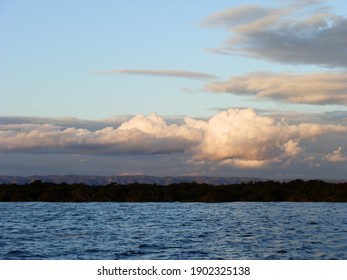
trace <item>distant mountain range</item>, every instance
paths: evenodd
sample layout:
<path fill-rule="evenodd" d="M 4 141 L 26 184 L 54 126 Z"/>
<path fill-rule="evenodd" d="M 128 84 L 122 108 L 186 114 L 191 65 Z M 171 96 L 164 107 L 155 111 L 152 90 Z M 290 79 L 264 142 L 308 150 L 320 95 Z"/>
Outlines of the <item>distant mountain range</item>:
<path fill-rule="evenodd" d="M 15 184 L 22 185 L 30 183 L 37 180 L 44 182 L 54 183 L 58 184 L 65 183 L 70 184 L 83 183 L 87 185 L 105 185 L 115 183 L 125 185 L 136 183 L 141 184 L 147 184 L 168 185 L 178 183 L 189 182 L 204 183 L 212 185 L 221 185 L 236 184 L 244 182 L 257 181 L 265 181 L 269 179 L 246 177 L 219 177 L 197 176 L 180 176 L 176 177 L 170 176 L 161 177 L 138 175 L 116 176 L 93 176 L 71 175 L 60 176 L 58 175 L 50 175 L 48 176 L 30 176 L 26 177 L 18 176 L 0 176 L 0 184 Z"/>

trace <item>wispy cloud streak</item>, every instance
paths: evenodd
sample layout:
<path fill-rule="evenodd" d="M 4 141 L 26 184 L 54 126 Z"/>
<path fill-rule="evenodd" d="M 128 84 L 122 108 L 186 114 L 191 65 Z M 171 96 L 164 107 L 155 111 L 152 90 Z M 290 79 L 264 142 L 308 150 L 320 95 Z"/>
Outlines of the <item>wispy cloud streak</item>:
<path fill-rule="evenodd" d="M 105 75 L 119 74 L 140 75 L 156 76 L 173 77 L 180 78 L 205 80 L 206 79 L 213 79 L 218 78 L 215 76 L 207 73 L 197 72 L 179 70 L 175 70 L 159 69 L 155 70 L 145 69 L 113 69 L 115 70 L 103 71 L 99 71 L 95 73 Z"/>
<path fill-rule="evenodd" d="M 241 76 L 235 76 L 226 81 L 211 83 L 206 86 L 207 91 L 229 93 L 239 95 L 253 95 L 258 98 L 273 99 L 279 100 L 290 103 L 321 104 L 332 104 L 347 105 L 347 72 L 328 72 L 305 74 L 282 73 L 280 74 L 264 72 L 254 73 Z"/>

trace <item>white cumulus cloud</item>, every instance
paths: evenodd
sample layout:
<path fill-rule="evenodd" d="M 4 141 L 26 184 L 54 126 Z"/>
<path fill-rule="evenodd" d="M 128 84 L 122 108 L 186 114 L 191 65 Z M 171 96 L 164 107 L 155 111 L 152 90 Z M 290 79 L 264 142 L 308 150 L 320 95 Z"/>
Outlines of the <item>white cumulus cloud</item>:
<path fill-rule="evenodd" d="M 295 158 L 305 153 L 305 147 L 301 146 L 302 140 L 312 140 L 322 135 L 347 132 L 347 127 L 340 125 L 311 123 L 289 124 L 283 120 L 279 120 L 257 114 L 253 109 L 230 109 L 217 114 L 206 121 L 187 117 L 176 123 L 169 124 L 166 119 L 154 113 L 148 116 L 138 115 L 115 126 L 109 126 L 96 130 L 89 130 L 84 128 L 64 127 L 52 123 L 46 124 L 5 124 L 0 127 L 0 152 L 5 153 L 17 152 L 36 153 L 94 154 L 158 154 L 184 153 L 191 156 L 193 162 L 212 162 L 222 165 L 230 165 L 242 168 L 258 168 L 286 161 L 289 158 Z M 339 159 L 341 150 L 337 150 L 330 159 Z M 326 155 L 325 160 L 330 160 Z"/>
<path fill-rule="evenodd" d="M 279 161 L 285 157 L 293 157 L 302 152 L 303 148 L 299 146 L 300 140 L 305 139 L 310 140 L 327 133 L 347 131 L 347 128 L 339 125 L 324 125 L 307 123 L 298 125 L 288 124 L 283 121 L 277 121 L 272 118 L 259 115 L 252 109 L 229 109 L 231 110 L 221 112 L 214 116 L 209 120 L 203 137 L 198 145 L 193 148 L 193 155 L 196 160 L 213 161 L 219 161 L 223 164 L 228 164 L 236 166 L 253 168 L 267 165 L 274 162 Z"/>
<path fill-rule="evenodd" d="M 342 148 L 340 147 L 334 151 L 333 152 L 326 155 L 322 158 L 324 161 L 335 162 L 342 162 L 347 160 L 347 158 L 346 157 L 342 155 Z"/>

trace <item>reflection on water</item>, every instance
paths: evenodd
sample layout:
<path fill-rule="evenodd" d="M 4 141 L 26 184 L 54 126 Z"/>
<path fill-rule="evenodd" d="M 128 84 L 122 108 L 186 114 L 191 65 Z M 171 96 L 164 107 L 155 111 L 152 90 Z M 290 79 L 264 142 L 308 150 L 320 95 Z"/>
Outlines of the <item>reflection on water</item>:
<path fill-rule="evenodd" d="M 347 203 L 231 203 L 209 204 L 197 203 L 17 203 L 0 203 L 0 259 L 347 259 Z"/>

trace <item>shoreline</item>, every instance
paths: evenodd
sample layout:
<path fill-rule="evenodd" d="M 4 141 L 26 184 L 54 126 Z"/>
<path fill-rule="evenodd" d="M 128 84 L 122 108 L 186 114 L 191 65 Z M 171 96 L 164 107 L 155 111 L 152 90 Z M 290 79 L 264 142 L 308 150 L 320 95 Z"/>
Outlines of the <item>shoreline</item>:
<path fill-rule="evenodd" d="M 4 184 L 0 185 L 0 202 L 115 202 L 204 202 L 208 203 L 231 202 L 347 202 L 347 183 L 329 183 L 324 181 L 316 180 L 305 181 L 301 180 L 297 180 L 286 182 L 269 181 L 257 182 L 248 182 L 236 184 L 220 185 L 201 184 L 194 182 L 165 185 L 149 184 L 112 184 L 97 186 L 92 186 L 84 184 L 59 184 L 42 182 L 38 180 L 31 183 L 23 185 L 13 184 Z"/>

